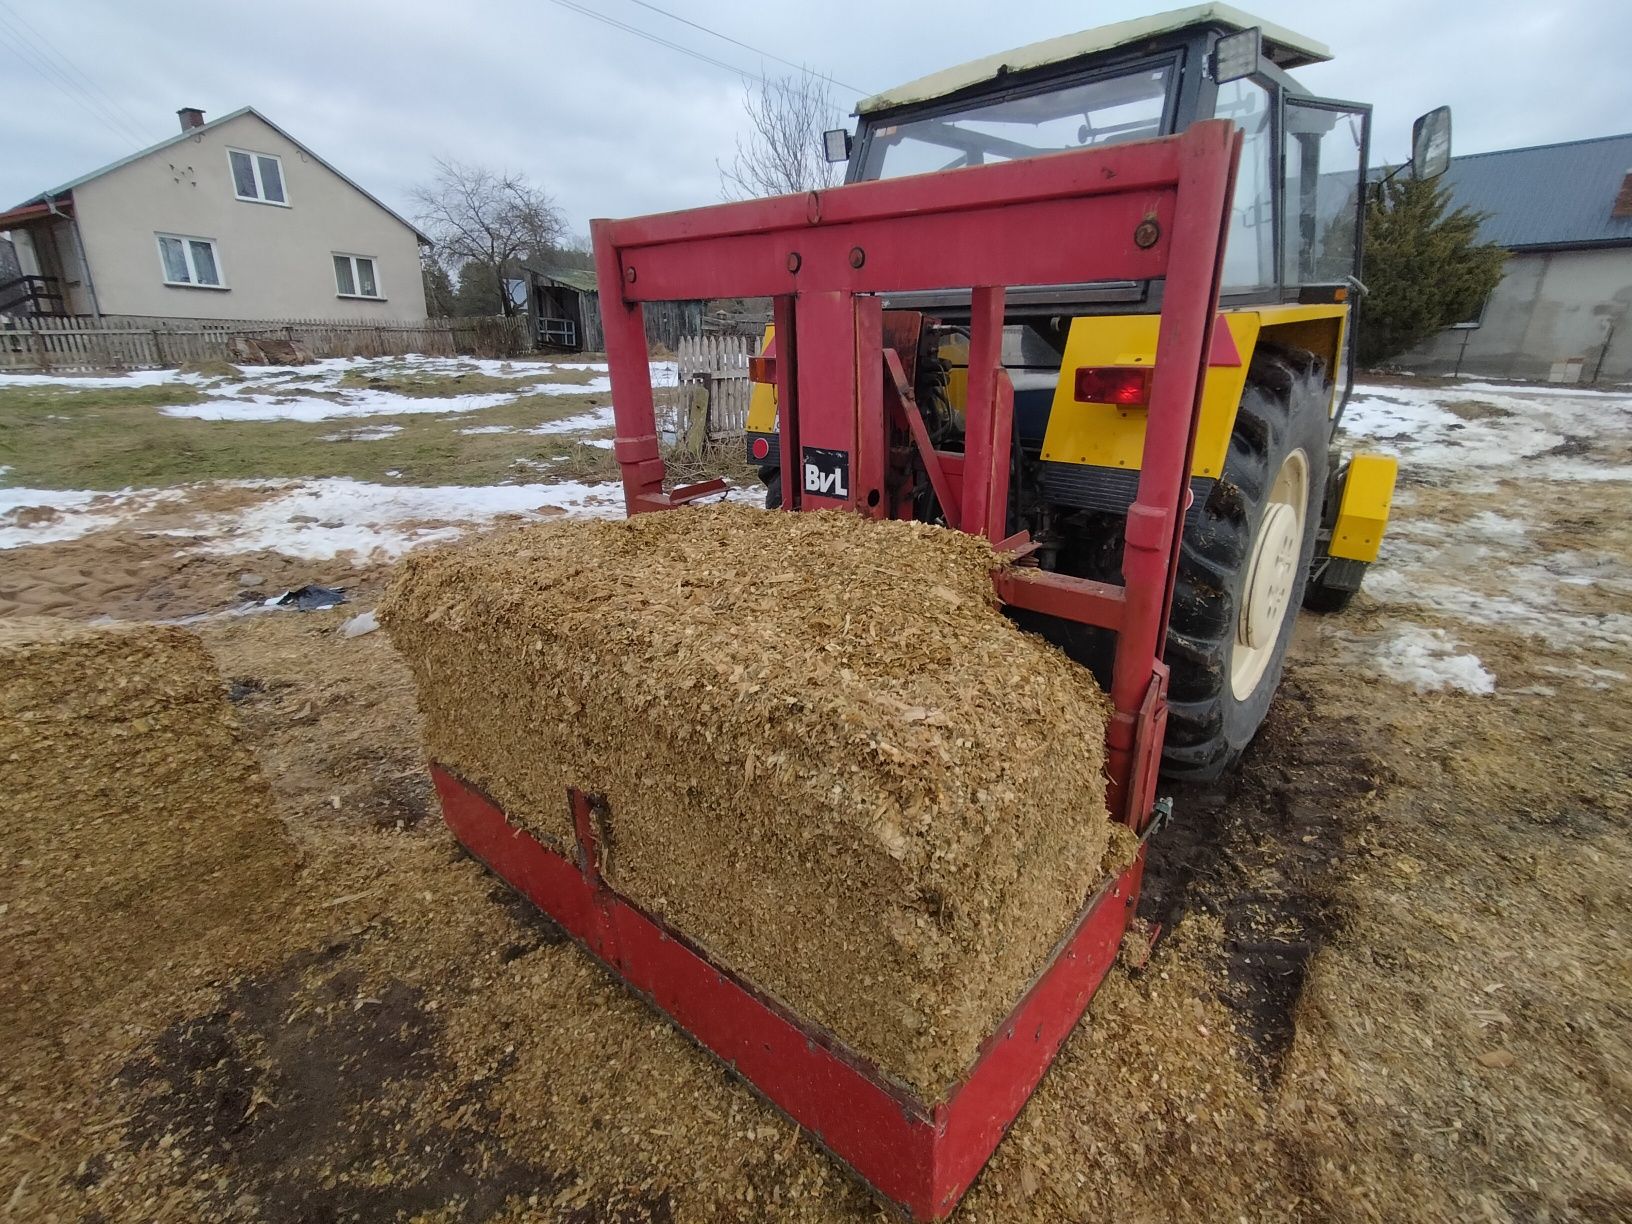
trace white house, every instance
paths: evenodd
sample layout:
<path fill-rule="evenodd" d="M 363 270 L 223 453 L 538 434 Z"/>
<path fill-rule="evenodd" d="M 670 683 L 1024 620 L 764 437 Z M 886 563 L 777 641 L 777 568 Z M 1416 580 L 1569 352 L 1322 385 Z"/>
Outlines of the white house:
<path fill-rule="evenodd" d="M 181 130 L 165 141 L 25 201 L 0 215 L 0 233 L 11 231 L 23 280 L 0 306 L 41 313 L 220 319 L 337 318 L 365 320 L 420 320 L 426 313 L 418 253 L 424 236 L 372 194 L 262 115 L 247 107 L 210 122 L 194 107 L 179 110 Z"/>

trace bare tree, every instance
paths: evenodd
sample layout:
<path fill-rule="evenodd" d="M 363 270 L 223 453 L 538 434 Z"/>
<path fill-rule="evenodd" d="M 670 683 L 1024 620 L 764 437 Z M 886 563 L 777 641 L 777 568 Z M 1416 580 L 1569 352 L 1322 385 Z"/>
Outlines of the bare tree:
<path fill-rule="evenodd" d="M 457 271 L 474 262 L 495 283 L 503 312 L 513 314 L 515 309 L 504 283 L 507 274 L 519 260 L 552 249 L 567 232 L 566 222 L 550 197 L 522 175 L 438 159 L 436 176 L 431 184 L 414 189 L 413 196 L 419 207 L 418 222 L 433 241 L 438 258 L 450 262 Z"/>
<path fill-rule="evenodd" d="M 840 171 L 825 160 L 821 133 L 841 124 L 842 116 L 832 97 L 830 80 L 803 69 L 799 74 L 763 79 L 746 89 L 743 104 L 750 123 L 748 132 L 737 140 L 735 154 L 729 166 L 719 165 L 723 196 L 740 199 L 809 191 L 836 185 Z"/>

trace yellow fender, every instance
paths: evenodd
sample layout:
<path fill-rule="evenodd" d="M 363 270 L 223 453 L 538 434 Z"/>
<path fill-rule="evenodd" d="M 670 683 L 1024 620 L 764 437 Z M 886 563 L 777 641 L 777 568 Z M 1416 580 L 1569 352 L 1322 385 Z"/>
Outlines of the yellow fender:
<path fill-rule="evenodd" d="M 1398 464 L 1394 457 L 1370 452 L 1361 452 L 1351 456 L 1345 476 L 1339 511 L 1332 530 L 1328 552 L 1331 556 L 1370 563 L 1376 560 L 1389 516 L 1393 491 L 1396 483 Z"/>

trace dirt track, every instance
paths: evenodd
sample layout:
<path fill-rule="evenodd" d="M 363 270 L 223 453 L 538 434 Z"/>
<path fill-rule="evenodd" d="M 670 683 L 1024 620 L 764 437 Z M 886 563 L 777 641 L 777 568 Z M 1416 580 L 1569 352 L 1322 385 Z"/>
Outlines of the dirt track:
<path fill-rule="evenodd" d="M 1174 928 L 1142 975 L 1117 969 L 958 1219 L 1632 1219 L 1632 921 L 1625 864 L 1632 846 L 1632 725 L 1624 713 L 1632 646 L 1623 624 L 1632 578 L 1624 477 L 1544 484 L 1423 468 L 1412 478 L 1377 589 L 1340 617 L 1303 621 L 1283 694 L 1238 776 L 1225 786 L 1177 793 L 1180 820 L 1162 837 L 1145 910 Z M 299 902 L 284 925 L 258 933 L 260 968 L 174 1000 L 169 1021 L 76 1052 L 92 1096 L 11 1118 L 0 1140 L 0 1198 L 18 1219 L 55 1219 L 830 1220 L 879 1218 L 879 1208 L 817 1151 L 459 853 L 432 817 L 406 674 L 381 636 L 339 637 L 346 611 L 217 619 L 202 627 L 305 858 Z M 1387 675 L 1408 624 L 1495 674 L 1495 692 L 1421 691 Z"/>

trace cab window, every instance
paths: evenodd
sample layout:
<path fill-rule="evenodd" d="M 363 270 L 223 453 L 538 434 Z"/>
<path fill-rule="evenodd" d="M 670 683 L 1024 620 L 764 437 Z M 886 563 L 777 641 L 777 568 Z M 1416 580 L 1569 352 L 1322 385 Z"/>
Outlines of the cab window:
<path fill-rule="evenodd" d="M 1285 227 L 1283 265 L 1285 283 L 1294 284 L 1341 282 L 1356 272 L 1355 264 L 1366 112 L 1287 98 L 1285 109 L 1286 178 L 1285 195 L 1289 223 Z"/>
<path fill-rule="evenodd" d="M 873 128 L 859 179 L 870 180 L 984 164 L 1161 136 L 1174 76 L 1170 63 L 1058 88 L 968 105 L 932 116 Z"/>
<path fill-rule="evenodd" d="M 1243 130 L 1243 144 L 1228 228 L 1222 285 L 1224 293 L 1275 284 L 1274 201 L 1270 95 L 1264 87 L 1249 79 L 1241 79 L 1218 86 L 1215 115 L 1234 121 Z"/>

